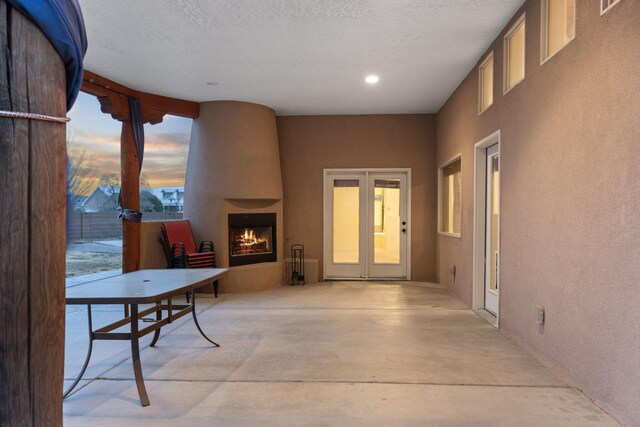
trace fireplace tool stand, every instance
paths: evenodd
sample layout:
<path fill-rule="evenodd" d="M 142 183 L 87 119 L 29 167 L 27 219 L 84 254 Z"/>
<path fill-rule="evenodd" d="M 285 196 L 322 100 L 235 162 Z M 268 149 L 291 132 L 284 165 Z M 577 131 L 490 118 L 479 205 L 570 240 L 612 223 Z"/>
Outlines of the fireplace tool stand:
<path fill-rule="evenodd" d="M 295 244 L 291 246 L 291 257 L 289 261 L 287 261 L 287 281 L 289 285 L 305 285 L 304 270 L 304 245 L 300 244 Z"/>

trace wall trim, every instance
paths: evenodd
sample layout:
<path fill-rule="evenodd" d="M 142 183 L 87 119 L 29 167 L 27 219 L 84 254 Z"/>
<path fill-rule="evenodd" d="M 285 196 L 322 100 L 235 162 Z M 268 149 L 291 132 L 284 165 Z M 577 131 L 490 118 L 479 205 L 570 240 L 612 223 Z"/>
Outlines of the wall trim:
<path fill-rule="evenodd" d="M 526 51 L 527 53 L 526 42 L 527 38 L 526 34 L 527 30 L 526 19 L 526 13 L 523 13 L 507 32 L 503 38 L 503 95 L 505 95 L 524 81 L 526 77 Z M 524 72 L 523 78 L 511 87 L 509 87 L 509 43 L 512 36 L 520 27 L 522 25 L 524 25 L 523 46 L 525 61 L 523 72 Z"/>
<path fill-rule="evenodd" d="M 450 165 L 459 160 L 462 165 L 462 153 L 459 153 L 438 167 L 437 190 L 437 231 L 438 235 L 461 239 L 462 234 L 462 230 L 460 230 L 460 233 L 453 233 L 445 232 L 441 231 L 442 220 L 441 205 L 442 172 L 444 168 Z M 461 183 L 463 178 L 462 168 L 461 166 L 460 175 Z M 461 226 L 462 229 L 462 223 Z"/>
<path fill-rule="evenodd" d="M 541 66 L 547 62 L 572 42 L 576 38 L 577 24 L 576 20 L 577 12 L 577 4 L 575 5 L 573 11 L 573 22 L 574 26 L 573 37 L 566 41 L 566 43 L 555 52 L 545 57 L 548 53 L 546 48 L 547 42 L 548 11 L 548 0 L 541 0 L 541 11 L 540 34 L 540 64 Z"/>
<path fill-rule="evenodd" d="M 494 52 L 492 49 L 484 58 L 480 64 L 477 69 L 478 75 L 478 116 L 479 116 L 493 106 L 495 100 L 493 96 L 495 93 L 495 61 L 493 62 L 492 81 L 493 82 L 492 89 L 492 102 L 487 107 L 483 109 L 482 100 L 483 102 L 483 75 L 482 70 L 485 65 L 490 61 L 494 60 Z"/>
<path fill-rule="evenodd" d="M 620 2 L 620 0 L 616 0 L 604 9 L 602 7 L 603 4 L 601 0 L 600 1 L 600 16 L 602 16 L 610 10 Z"/>

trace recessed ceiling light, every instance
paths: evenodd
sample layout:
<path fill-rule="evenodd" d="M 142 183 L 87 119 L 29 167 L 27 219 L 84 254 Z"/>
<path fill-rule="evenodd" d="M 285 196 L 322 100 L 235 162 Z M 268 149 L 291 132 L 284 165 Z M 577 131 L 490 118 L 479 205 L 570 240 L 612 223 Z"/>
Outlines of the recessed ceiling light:
<path fill-rule="evenodd" d="M 378 83 L 379 79 L 380 78 L 376 75 L 368 75 L 365 79 L 365 81 L 369 84 L 374 84 Z"/>

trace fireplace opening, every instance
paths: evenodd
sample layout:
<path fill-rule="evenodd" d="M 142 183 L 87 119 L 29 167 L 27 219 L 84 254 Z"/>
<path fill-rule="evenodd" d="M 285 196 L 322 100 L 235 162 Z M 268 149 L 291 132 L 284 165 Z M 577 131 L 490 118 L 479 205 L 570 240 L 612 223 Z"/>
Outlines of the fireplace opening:
<path fill-rule="evenodd" d="M 272 250 L 271 246 L 272 238 L 272 227 L 233 227 L 230 231 L 232 234 L 231 239 L 231 256 L 243 256 L 257 254 L 270 253 Z"/>
<path fill-rule="evenodd" d="M 276 244 L 276 213 L 268 213 L 266 214 L 229 214 L 228 220 L 229 228 L 229 266 L 236 266 L 264 262 L 272 262 L 277 261 Z"/>

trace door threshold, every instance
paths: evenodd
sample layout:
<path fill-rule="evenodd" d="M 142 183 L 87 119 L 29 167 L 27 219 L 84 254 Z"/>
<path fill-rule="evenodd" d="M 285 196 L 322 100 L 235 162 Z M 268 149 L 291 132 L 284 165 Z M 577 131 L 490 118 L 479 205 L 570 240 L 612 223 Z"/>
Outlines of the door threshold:
<path fill-rule="evenodd" d="M 483 308 L 481 309 L 474 310 L 474 311 L 477 315 L 497 329 L 498 327 L 498 320 L 496 316 L 490 312 Z"/>

